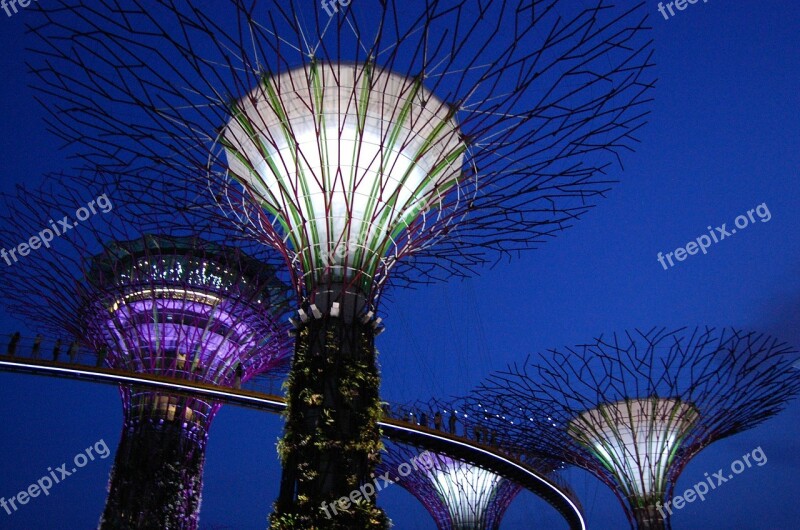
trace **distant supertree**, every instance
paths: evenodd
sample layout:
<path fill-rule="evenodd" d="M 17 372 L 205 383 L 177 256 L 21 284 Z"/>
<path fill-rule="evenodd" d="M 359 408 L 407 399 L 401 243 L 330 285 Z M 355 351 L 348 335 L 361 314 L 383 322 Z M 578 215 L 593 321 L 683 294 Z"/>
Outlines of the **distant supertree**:
<path fill-rule="evenodd" d="M 434 519 L 439 530 L 498 530 L 506 510 L 523 487 L 477 466 L 441 454 L 427 453 L 422 457 L 415 448 L 401 444 L 387 444 L 387 452 L 378 468 L 379 474 L 389 473 L 393 480 L 417 498 L 425 507 Z M 428 464 L 405 474 L 402 465 L 410 463 L 415 458 Z"/>
<path fill-rule="evenodd" d="M 72 344 L 90 348 L 106 366 L 119 370 L 233 387 L 259 373 L 287 370 L 290 351 L 285 331 L 277 321 L 286 306 L 288 289 L 275 278 L 275 267 L 251 257 L 233 247 L 193 237 L 173 235 L 184 227 L 200 228 L 178 214 L 162 223 L 163 234 L 133 236 L 141 219 L 127 216 L 137 209 L 119 194 L 105 193 L 93 200 L 79 180 L 64 179 L 54 185 L 59 192 L 20 189 L 16 195 L 4 197 L 6 209 L 2 221 L 2 242 L 6 250 L 38 233 L 40 242 L 35 251 L 0 271 L 4 302 L 13 316 L 26 318 L 27 324 L 71 340 Z M 198 522 L 205 450 L 211 421 L 221 406 L 218 402 L 126 385 L 120 387 L 125 421 L 109 485 L 109 494 L 100 527 L 105 529 L 136 528 L 196 529 Z M 54 221 L 74 209 L 76 214 L 63 217 L 72 228 L 61 233 Z"/>
<path fill-rule="evenodd" d="M 210 244 L 199 239 L 180 239 L 146 236 L 139 240 L 114 243 L 93 261 L 88 280 L 93 292 L 87 293 L 84 317 L 88 339 L 95 350 L 109 349 L 108 364 L 113 367 L 230 387 L 239 386 L 254 375 L 281 367 L 287 359 L 270 302 L 275 299 L 274 270 L 230 248 Z M 219 403 L 122 386 L 126 424 L 116 458 L 104 520 L 106 528 L 135 527 L 196 528 L 204 455 L 211 421 L 220 407 Z M 155 507 L 167 510 L 160 514 Z"/>
<path fill-rule="evenodd" d="M 609 486 L 620 499 L 632 526 L 644 530 L 670 528 L 669 512 L 661 504 L 672 495 L 674 485 L 688 461 L 709 444 L 752 427 L 778 413 L 800 389 L 800 382 L 791 368 L 798 357 L 795 350 L 766 335 L 729 329 L 670 330 L 655 329 L 597 338 L 593 343 L 553 351 L 491 375 L 474 394 L 473 403 L 486 412 L 485 419 L 531 453 L 547 453 L 590 471 Z"/>
<path fill-rule="evenodd" d="M 222 218 L 283 255 L 296 290 L 300 311 L 285 436 L 280 447 L 285 472 L 273 522 L 277 528 L 315 527 L 368 528 L 387 524 L 373 503 L 360 503 L 334 521 L 324 518 L 319 506 L 345 495 L 366 481 L 379 459 L 381 445 L 376 420 L 380 417 L 374 335 L 381 327 L 376 315 L 382 289 L 390 279 L 407 283 L 471 274 L 479 264 L 541 244 L 582 216 L 609 189 L 619 154 L 631 149 L 649 103 L 651 52 L 643 3 L 625 8 L 610 0 L 596 0 L 589 8 L 559 0 L 434 0 L 427 2 L 270 2 L 222 0 L 211 5 L 189 0 L 98 0 L 89 5 L 77 0 L 59 0 L 43 9 L 33 31 L 42 39 L 32 68 L 52 113 L 51 126 L 91 168 L 100 167 L 122 184 L 149 179 L 151 192 L 140 199 L 158 204 L 174 193 L 210 192 L 197 198 L 197 209 Z"/>

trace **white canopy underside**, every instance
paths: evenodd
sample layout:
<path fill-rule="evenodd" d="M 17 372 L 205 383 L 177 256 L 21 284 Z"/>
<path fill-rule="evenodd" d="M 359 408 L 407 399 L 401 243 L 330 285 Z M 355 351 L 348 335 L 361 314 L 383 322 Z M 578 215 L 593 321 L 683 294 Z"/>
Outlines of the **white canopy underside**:
<path fill-rule="evenodd" d="M 503 479 L 494 473 L 468 463 L 437 455 L 435 459 L 435 466 L 427 471 L 434 488 L 446 506 L 451 516 L 454 528 L 483 528 L 488 510 Z"/>
<path fill-rule="evenodd" d="M 282 226 L 291 248 L 302 263 L 302 270 L 318 281 L 324 278 L 344 279 L 360 273 L 372 276 L 383 259 L 392 255 L 399 233 L 427 210 L 437 209 L 445 193 L 459 181 L 464 158 L 464 145 L 449 107 L 434 97 L 417 81 L 384 71 L 376 71 L 372 64 L 315 64 L 266 79 L 238 104 L 238 115 L 228 123 L 224 136 L 229 171 L 251 191 Z"/>
<path fill-rule="evenodd" d="M 666 483 L 667 472 L 681 441 L 698 419 L 698 413 L 693 405 L 673 399 L 654 399 L 628 400 L 604 405 L 581 414 L 568 425 L 570 434 L 597 456 L 606 468 L 613 473 L 628 496 L 640 498 L 663 493 Z"/>

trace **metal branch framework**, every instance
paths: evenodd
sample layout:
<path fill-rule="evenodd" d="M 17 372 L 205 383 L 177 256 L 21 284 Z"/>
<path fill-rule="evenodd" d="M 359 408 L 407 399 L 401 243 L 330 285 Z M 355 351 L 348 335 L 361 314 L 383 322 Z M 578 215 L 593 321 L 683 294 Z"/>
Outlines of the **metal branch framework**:
<path fill-rule="evenodd" d="M 31 67 L 51 115 L 50 126 L 90 168 L 100 167 L 119 178 L 153 179 L 152 199 L 207 187 L 211 194 L 196 196 L 199 208 L 207 208 L 212 197 L 226 218 L 285 255 L 300 296 L 314 296 L 318 284 L 346 280 L 375 302 L 390 273 L 397 282 L 416 282 L 469 274 L 481 263 L 545 242 L 575 221 L 612 187 L 619 156 L 633 147 L 649 108 L 651 49 L 643 2 L 630 7 L 600 0 L 587 7 L 557 0 L 437 0 L 411 6 L 390 1 L 342 7 L 331 17 L 318 3 L 221 1 L 214 4 L 186 1 L 100 1 L 90 4 L 61 0 L 41 9 L 41 20 L 32 29 L 41 39 Z"/>
<path fill-rule="evenodd" d="M 477 466 L 442 455 L 427 452 L 420 456 L 414 447 L 398 444 L 390 444 L 379 468 L 379 474 L 390 473 L 390 477 L 417 498 L 431 514 L 440 530 L 497 530 L 506 511 L 522 488 L 515 483 Z M 424 461 L 426 465 L 407 472 L 404 468 L 411 461 Z"/>
<path fill-rule="evenodd" d="M 619 497 L 632 526 L 642 529 L 670 528 L 669 516 L 660 506 L 671 495 L 676 480 L 690 459 L 711 443 L 750 428 L 777 414 L 800 389 L 800 384 L 792 367 L 799 357 L 796 351 L 768 335 L 731 329 L 700 328 L 671 331 L 661 328 L 615 335 L 598 337 L 591 343 L 549 352 L 491 375 L 471 397 L 471 406 L 484 412 L 485 421 L 511 442 L 534 454 L 549 455 L 588 470 L 608 485 Z"/>
<path fill-rule="evenodd" d="M 472 396 L 448 401 L 433 399 L 401 404 L 385 405 L 384 413 L 408 423 L 472 440 L 475 444 L 495 450 L 537 471 L 559 487 L 562 494 L 579 510 L 583 509 L 576 493 L 559 472 L 566 467 L 560 456 L 538 450 L 533 452 L 516 437 L 509 436 L 502 424 L 506 419 L 505 415 L 492 413 Z M 457 455 L 446 455 L 457 459 Z"/>
<path fill-rule="evenodd" d="M 64 177 L 54 186 L 62 191 L 19 189 L 16 195 L 3 197 L 7 209 L 2 229 L 3 249 L 14 248 L 20 241 L 31 241 L 34 234 L 47 244 L 9 264 L 0 273 L 4 303 L 13 315 L 24 318 L 71 342 L 66 353 L 72 362 L 80 346 L 89 347 L 101 362 L 113 369 L 235 387 L 257 374 L 286 371 L 291 351 L 284 326 L 277 322 L 289 298 L 289 289 L 275 278 L 275 267 L 257 260 L 232 247 L 198 238 L 165 234 L 184 230 L 177 215 L 161 221 L 162 235 L 143 234 L 135 216 L 126 208 L 131 198 L 119 193 L 103 194 L 93 201 L 104 209 L 88 219 L 76 210 L 77 219 L 60 215 L 89 202 L 81 177 Z M 218 402 L 126 385 L 121 387 L 124 423 L 100 528 L 154 527 L 194 529 L 198 524 L 205 449 L 212 419 L 221 406 Z M 56 219 L 68 219 L 71 229 L 55 235 Z M 60 338 L 53 350 L 54 361 L 59 356 Z M 102 217 L 115 209 L 114 217 Z"/>
<path fill-rule="evenodd" d="M 470 397 L 456 399 L 446 402 L 435 398 L 427 401 L 418 400 L 413 402 L 394 406 L 395 410 L 391 411 L 395 417 L 407 422 L 471 439 L 479 444 L 496 449 L 512 457 L 549 473 L 559 467 L 554 460 L 548 463 L 541 459 L 531 460 L 526 452 L 521 447 L 513 445 L 509 439 L 491 427 L 487 421 L 486 412 L 475 405 Z"/>
<path fill-rule="evenodd" d="M 67 143 L 83 168 L 102 171 L 102 182 L 141 193 L 139 200 L 159 211 L 176 195 L 196 214 L 215 219 L 276 250 L 284 259 L 300 305 L 295 357 L 290 379 L 287 430 L 281 446 L 284 474 L 273 527 L 380 527 L 386 523 L 373 506 L 358 506 L 333 523 L 320 517 L 319 504 L 340 498 L 366 481 L 380 453 L 378 383 L 374 343 L 380 320 L 375 318 L 383 287 L 392 279 L 404 284 L 473 273 L 479 265 L 540 244 L 573 223 L 610 189 L 621 154 L 633 148 L 650 104 L 652 53 L 643 1 L 633 6 L 598 0 L 587 7 L 557 0 L 436 0 L 412 5 L 388 0 L 370 4 L 225 0 L 211 4 L 197 0 L 99 0 L 88 6 L 77 0 L 60 0 L 39 9 L 40 18 L 31 30 L 40 38 L 31 66 L 39 93 L 47 100 L 51 129 Z"/>

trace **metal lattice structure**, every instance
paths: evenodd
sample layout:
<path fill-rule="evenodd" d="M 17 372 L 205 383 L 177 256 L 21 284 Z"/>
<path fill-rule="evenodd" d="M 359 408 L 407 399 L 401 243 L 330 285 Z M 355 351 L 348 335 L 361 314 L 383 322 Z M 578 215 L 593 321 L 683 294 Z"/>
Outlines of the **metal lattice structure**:
<path fill-rule="evenodd" d="M 709 444 L 755 426 L 781 411 L 800 389 L 800 383 L 791 367 L 798 357 L 797 351 L 767 335 L 730 329 L 701 328 L 672 331 L 658 328 L 598 337 L 591 343 L 549 352 L 491 375 L 471 397 L 473 408 L 484 412 L 484 421 L 531 454 L 549 455 L 588 470 L 608 485 L 620 499 L 633 528 L 643 529 L 670 528 L 669 514 L 661 506 L 672 494 L 674 484 L 687 463 Z"/>
<path fill-rule="evenodd" d="M 634 146 L 650 104 L 652 54 L 644 3 L 624 7 L 603 0 L 586 7 L 558 0 L 439 0 L 413 7 L 389 1 L 365 8 L 353 2 L 332 17 L 316 3 L 265 3 L 224 0 L 212 11 L 196 2 L 98 1 L 90 7 L 72 0 L 60 0 L 40 13 L 38 57 L 31 62 L 38 90 L 47 98 L 51 127 L 90 168 L 102 167 L 109 174 L 159 182 L 147 196 L 162 202 L 164 189 L 185 191 L 200 182 L 210 193 L 196 197 L 202 209 L 213 197 L 230 220 L 285 255 L 300 297 L 313 297 L 319 286 L 349 282 L 374 303 L 388 278 L 411 283 L 472 273 L 479 264 L 543 243 L 574 222 L 610 189 L 619 157 Z"/>
<path fill-rule="evenodd" d="M 396 404 L 391 412 L 396 417 L 406 422 L 428 428 L 441 431 L 472 440 L 478 444 L 495 449 L 520 461 L 524 461 L 538 469 L 545 470 L 549 473 L 559 467 L 556 458 L 547 464 L 543 458 L 530 459 L 523 447 L 515 446 L 502 432 L 498 432 L 487 420 L 487 412 L 475 406 L 475 404 L 470 397 L 451 400 L 446 402 L 435 398 L 427 401 L 418 400 L 410 403 Z"/>
<path fill-rule="evenodd" d="M 291 352 L 284 327 L 278 321 L 288 299 L 289 289 L 275 278 L 275 267 L 249 256 L 235 248 L 193 237 L 166 234 L 171 229 L 177 234 L 186 229 L 178 215 L 162 222 L 163 235 L 138 234 L 137 217 L 126 218 L 126 196 L 113 193 L 98 202 L 107 213 L 116 208 L 115 217 L 104 218 L 100 212 L 90 219 L 72 220 L 73 227 L 37 253 L 4 269 L 0 275 L 5 304 L 13 316 L 20 317 L 70 341 L 68 354 L 72 363 L 80 346 L 96 353 L 98 362 L 116 370 L 235 387 L 257 374 L 286 372 Z M 100 528 L 153 527 L 194 529 L 198 527 L 203 468 L 210 425 L 221 404 L 216 401 L 127 385 L 121 386 L 124 423 Z M 4 197 L 7 212 L 3 219 L 3 244 L 6 249 L 48 226 L 52 229 L 64 210 L 85 203 L 88 189 L 80 187 L 86 182 L 64 176 L 48 190 L 19 190 L 16 195 Z M 53 359 L 58 361 L 59 345 L 53 348 Z"/>
<path fill-rule="evenodd" d="M 68 143 L 86 168 L 102 170 L 104 181 L 142 192 L 141 181 L 149 183 L 139 200 L 157 206 L 174 194 L 188 199 L 196 213 L 219 219 L 283 255 L 299 303 L 298 338 L 290 381 L 287 433 L 280 447 L 285 471 L 273 524 L 279 529 L 335 524 L 352 527 L 385 525 L 374 506 L 356 506 L 353 520 L 332 523 L 320 518 L 319 505 L 347 494 L 367 479 L 380 454 L 378 381 L 373 338 L 381 323 L 375 317 L 383 288 L 391 281 L 410 283 L 471 274 L 482 264 L 539 245 L 573 223 L 610 189 L 621 155 L 632 148 L 649 109 L 651 52 L 644 3 L 623 7 L 610 0 L 600 0 L 587 7 L 559 0 L 436 0 L 415 5 L 387 0 L 375 5 L 223 0 L 210 9 L 200 1 L 99 0 L 90 6 L 76 0 L 61 0 L 41 10 L 33 31 L 41 39 L 32 66 L 38 90 L 47 97 L 51 129 Z"/>
<path fill-rule="evenodd" d="M 521 490 L 521 486 L 477 466 L 443 455 L 427 452 L 420 456 L 415 448 L 399 444 L 390 444 L 379 468 L 379 474 L 389 472 L 393 480 L 417 498 L 425 507 L 434 519 L 439 530 L 497 530 L 507 509 Z M 403 466 L 415 460 L 423 461 L 427 464 L 407 473 Z"/>

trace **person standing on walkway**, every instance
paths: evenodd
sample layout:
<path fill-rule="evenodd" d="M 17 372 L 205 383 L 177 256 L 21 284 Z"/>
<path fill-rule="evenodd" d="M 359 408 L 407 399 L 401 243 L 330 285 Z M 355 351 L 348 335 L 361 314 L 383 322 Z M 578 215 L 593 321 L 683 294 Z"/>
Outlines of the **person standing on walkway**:
<path fill-rule="evenodd" d="M 436 430 L 441 431 L 443 427 L 443 419 L 441 414 L 438 410 L 435 414 L 433 419 L 434 427 Z"/>
<path fill-rule="evenodd" d="M 21 338 L 21 335 L 19 331 L 16 331 L 12 336 L 8 344 L 7 351 L 7 355 L 11 357 L 15 355 L 18 344 Z"/>
<path fill-rule="evenodd" d="M 234 387 L 236 389 L 240 389 L 242 383 L 243 371 L 241 363 L 238 363 L 235 370 Z"/>
<path fill-rule="evenodd" d="M 31 357 L 34 359 L 39 359 L 40 355 L 40 351 L 42 340 L 43 342 L 43 337 L 41 333 L 36 335 L 33 345 L 31 353 Z"/>
<path fill-rule="evenodd" d="M 107 355 L 107 347 L 103 344 L 98 351 L 97 354 L 97 362 L 96 366 L 101 368 L 104 364 L 105 359 Z"/>
<path fill-rule="evenodd" d="M 78 350 L 78 342 L 76 341 L 72 341 L 69 346 L 68 353 L 70 359 L 70 363 L 74 364 L 76 361 Z"/>
<path fill-rule="evenodd" d="M 478 443 L 481 443 L 481 439 L 482 429 L 480 426 L 477 425 L 473 427 L 474 440 Z"/>

